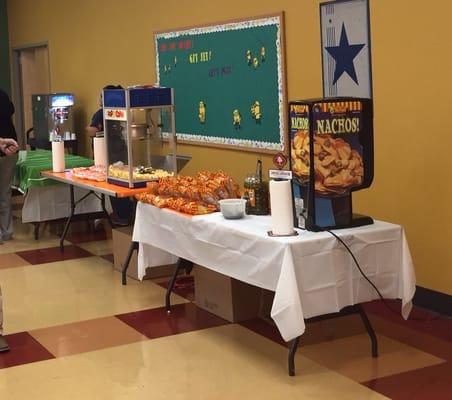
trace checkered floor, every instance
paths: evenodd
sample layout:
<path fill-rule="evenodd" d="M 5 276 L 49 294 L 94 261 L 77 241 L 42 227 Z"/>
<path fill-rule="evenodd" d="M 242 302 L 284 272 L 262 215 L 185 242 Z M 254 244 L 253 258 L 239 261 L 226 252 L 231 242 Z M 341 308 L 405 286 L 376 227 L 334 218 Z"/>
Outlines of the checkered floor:
<path fill-rule="evenodd" d="M 112 246 L 110 235 L 103 230 L 70 234 L 63 254 L 59 251 L 57 236 L 51 226 L 43 227 L 40 240 L 33 240 L 33 226 L 21 225 L 17 219 L 14 239 L 0 246 L 0 283 L 3 290 L 6 338 L 12 351 L 0 355 L 0 399 L 55 399 L 64 397 L 71 399 L 218 399 L 245 398 L 268 399 L 282 398 L 307 399 L 452 399 L 452 320 L 418 309 L 412 314 L 413 320 L 407 322 L 389 311 L 378 301 L 365 306 L 379 339 L 380 355 L 378 359 L 371 358 L 369 339 L 358 316 L 353 315 L 309 324 L 296 356 L 297 376 L 288 378 L 286 368 L 287 350 L 277 330 L 268 318 L 233 324 L 198 308 L 194 303 L 194 284 L 190 278 L 181 277 L 172 299 L 173 311 L 169 316 L 163 309 L 166 279 L 140 282 L 129 279 L 127 287 L 121 284 L 120 274 L 112 267 Z M 398 302 L 390 302 L 393 309 L 400 309 Z"/>

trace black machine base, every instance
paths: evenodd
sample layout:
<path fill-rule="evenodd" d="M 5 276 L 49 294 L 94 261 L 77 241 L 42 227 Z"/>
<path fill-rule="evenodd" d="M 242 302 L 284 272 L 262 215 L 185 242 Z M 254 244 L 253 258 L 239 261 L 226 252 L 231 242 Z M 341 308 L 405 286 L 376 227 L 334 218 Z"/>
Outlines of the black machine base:
<path fill-rule="evenodd" d="M 351 223 L 349 227 L 357 227 L 366 225 L 370 225 L 374 223 L 374 220 L 369 216 L 364 215 L 360 214 L 353 214 Z"/>
<path fill-rule="evenodd" d="M 129 188 L 129 182 L 121 179 L 116 179 L 109 177 L 107 179 L 107 183 L 110 183 L 119 186 Z M 146 187 L 147 181 L 139 181 L 137 182 L 133 182 L 133 184 L 132 188 L 141 188 Z"/>
<path fill-rule="evenodd" d="M 339 229 L 352 228 L 366 225 L 370 225 L 374 223 L 374 220 L 369 216 L 364 215 L 360 214 L 352 214 L 351 220 L 345 223 L 340 224 L 332 226 L 319 226 L 314 224 L 310 224 L 308 220 L 306 223 L 306 229 L 310 231 L 318 232 L 323 231 L 335 229 Z"/>

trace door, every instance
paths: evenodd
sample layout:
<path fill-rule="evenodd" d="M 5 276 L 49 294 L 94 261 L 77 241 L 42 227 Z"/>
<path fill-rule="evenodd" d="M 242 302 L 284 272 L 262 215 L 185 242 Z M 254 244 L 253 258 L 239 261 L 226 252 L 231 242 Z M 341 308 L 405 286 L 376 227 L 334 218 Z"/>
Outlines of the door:
<path fill-rule="evenodd" d="M 15 122 L 19 143 L 23 149 L 26 143 L 26 132 L 33 127 L 31 98 L 32 94 L 45 93 L 50 93 L 50 75 L 48 51 L 47 43 L 38 45 L 13 49 L 13 90 L 14 102 L 16 107 Z"/>

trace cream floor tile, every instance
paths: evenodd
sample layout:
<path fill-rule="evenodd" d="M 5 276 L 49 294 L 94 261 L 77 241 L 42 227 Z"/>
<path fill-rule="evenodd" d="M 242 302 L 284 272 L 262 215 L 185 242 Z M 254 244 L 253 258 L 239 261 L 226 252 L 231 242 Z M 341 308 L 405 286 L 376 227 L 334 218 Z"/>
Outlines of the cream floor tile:
<path fill-rule="evenodd" d="M 24 239 L 27 238 L 34 238 L 34 232 L 35 224 L 31 223 L 22 223 L 21 216 L 17 217 L 13 217 L 14 231 L 16 238 Z M 56 237 L 56 225 L 59 224 L 62 228 L 64 222 L 57 223 L 54 221 L 47 222 L 41 222 L 39 226 L 39 236 L 42 238 Z"/>
<path fill-rule="evenodd" d="M 66 400 L 93 399 L 99 400 L 142 399 L 200 400 L 247 399 L 342 400 L 376 400 L 387 398 L 302 356 L 297 355 L 298 375 L 290 378 L 286 371 L 286 349 L 238 325 L 228 325 L 220 327 L 136 343 L 128 345 L 0 370 L 0 398 L 11 400 L 60 400 L 63 396 Z"/>
<path fill-rule="evenodd" d="M 40 237 L 38 241 L 34 239 L 34 224 L 22 224 L 19 219 L 13 218 L 14 230 L 13 238 L 2 245 L 0 245 L 0 254 L 11 253 L 15 252 L 59 246 L 59 240 L 58 236 L 50 232 L 48 224 L 41 224 L 40 231 Z M 68 244 L 70 243 L 66 242 L 64 243 Z"/>
<path fill-rule="evenodd" d="M 345 338 L 303 347 L 299 349 L 303 355 L 358 382 L 365 382 L 374 379 L 441 363 L 446 361 L 437 357 L 384 336 L 378 334 L 379 358 L 372 358 L 370 352 L 370 342 L 367 334 L 362 334 Z"/>
<path fill-rule="evenodd" d="M 59 239 L 54 237 L 52 238 L 42 238 L 38 240 L 34 240 L 33 238 L 29 238 L 23 239 L 14 237 L 12 240 L 4 242 L 0 247 L 0 254 L 12 253 L 17 252 L 29 250 L 40 249 L 46 248 L 55 247 L 59 246 Z M 70 243 L 65 240 L 65 245 L 70 245 Z"/>
<path fill-rule="evenodd" d="M 77 246 L 82 248 L 94 254 L 99 256 L 113 253 L 113 243 L 111 239 L 106 240 L 94 241 L 83 243 L 77 244 Z"/>
<path fill-rule="evenodd" d="M 17 217 L 13 217 L 14 232 L 12 240 L 6 242 L 0 246 L 0 254 L 36 249 L 59 246 L 59 237 L 56 233 L 56 222 L 53 221 L 49 222 L 44 222 L 40 224 L 39 233 L 39 240 L 34 240 L 34 224 L 30 223 L 21 223 L 21 216 Z M 61 226 L 60 230 L 62 230 L 63 222 L 59 222 Z M 70 244 L 69 242 L 65 242 L 65 244 Z"/>
<path fill-rule="evenodd" d="M 159 286 L 149 281 L 140 282 L 129 279 L 126 287 L 121 284 L 120 273 L 113 270 L 111 263 L 99 257 L 89 257 L 81 259 L 0 270 L 0 280 L 3 292 L 5 333 L 13 333 L 118 314 L 163 306 L 165 290 Z M 174 304 L 186 302 L 183 298 L 173 294 L 172 299 Z"/>

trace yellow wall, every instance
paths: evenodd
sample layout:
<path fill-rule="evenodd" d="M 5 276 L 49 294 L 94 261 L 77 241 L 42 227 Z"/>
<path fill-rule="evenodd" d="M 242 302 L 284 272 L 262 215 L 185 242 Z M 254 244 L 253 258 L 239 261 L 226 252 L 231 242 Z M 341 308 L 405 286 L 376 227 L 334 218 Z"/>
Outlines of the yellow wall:
<path fill-rule="evenodd" d="M 449 29 L 452 4 L 449 0 L 437 0 L 427 4 L 419 0 L 371 0 L 371 17 L 375 118 L 375 180 L 372 188 L 354 195 L 355 210 L 403 225 L 406 230 L 416 269 L 418 282 L 422 286 L 452 294 L 452 209 L 449 205 L 452 194 L 451 159 L 452 133 L 448 122 L 452 103 L 452 60 Z M 16 46 L 45 41 L 49 42 L 52 91 L 69 91 L 77 94 L 79 127 L 83 127 L 97 107 L 99 89 L 107 83 L 136 84 L 155 82 L 153 35 L 154 31 L 276 12 L 285 10 L 288 94 L 289 99 L 321 96 L 321 68 L 318 0 L 243 1 L 239 0 L 178 0 L 153 1 L 141 0 L 79 0 L 75 1 L 49 0 L 8 0 L 10 44 Z M 194 157 L 186 172 L 190 173 L 201 168 L 221 168 L 229 172 L 241 182 L 246 174 L 254 169 L 256 154 L 184 145 L 181 153 L 190 154 Z M 270 166 L 270 157 L 264 156 L 264 166 Z"/>

